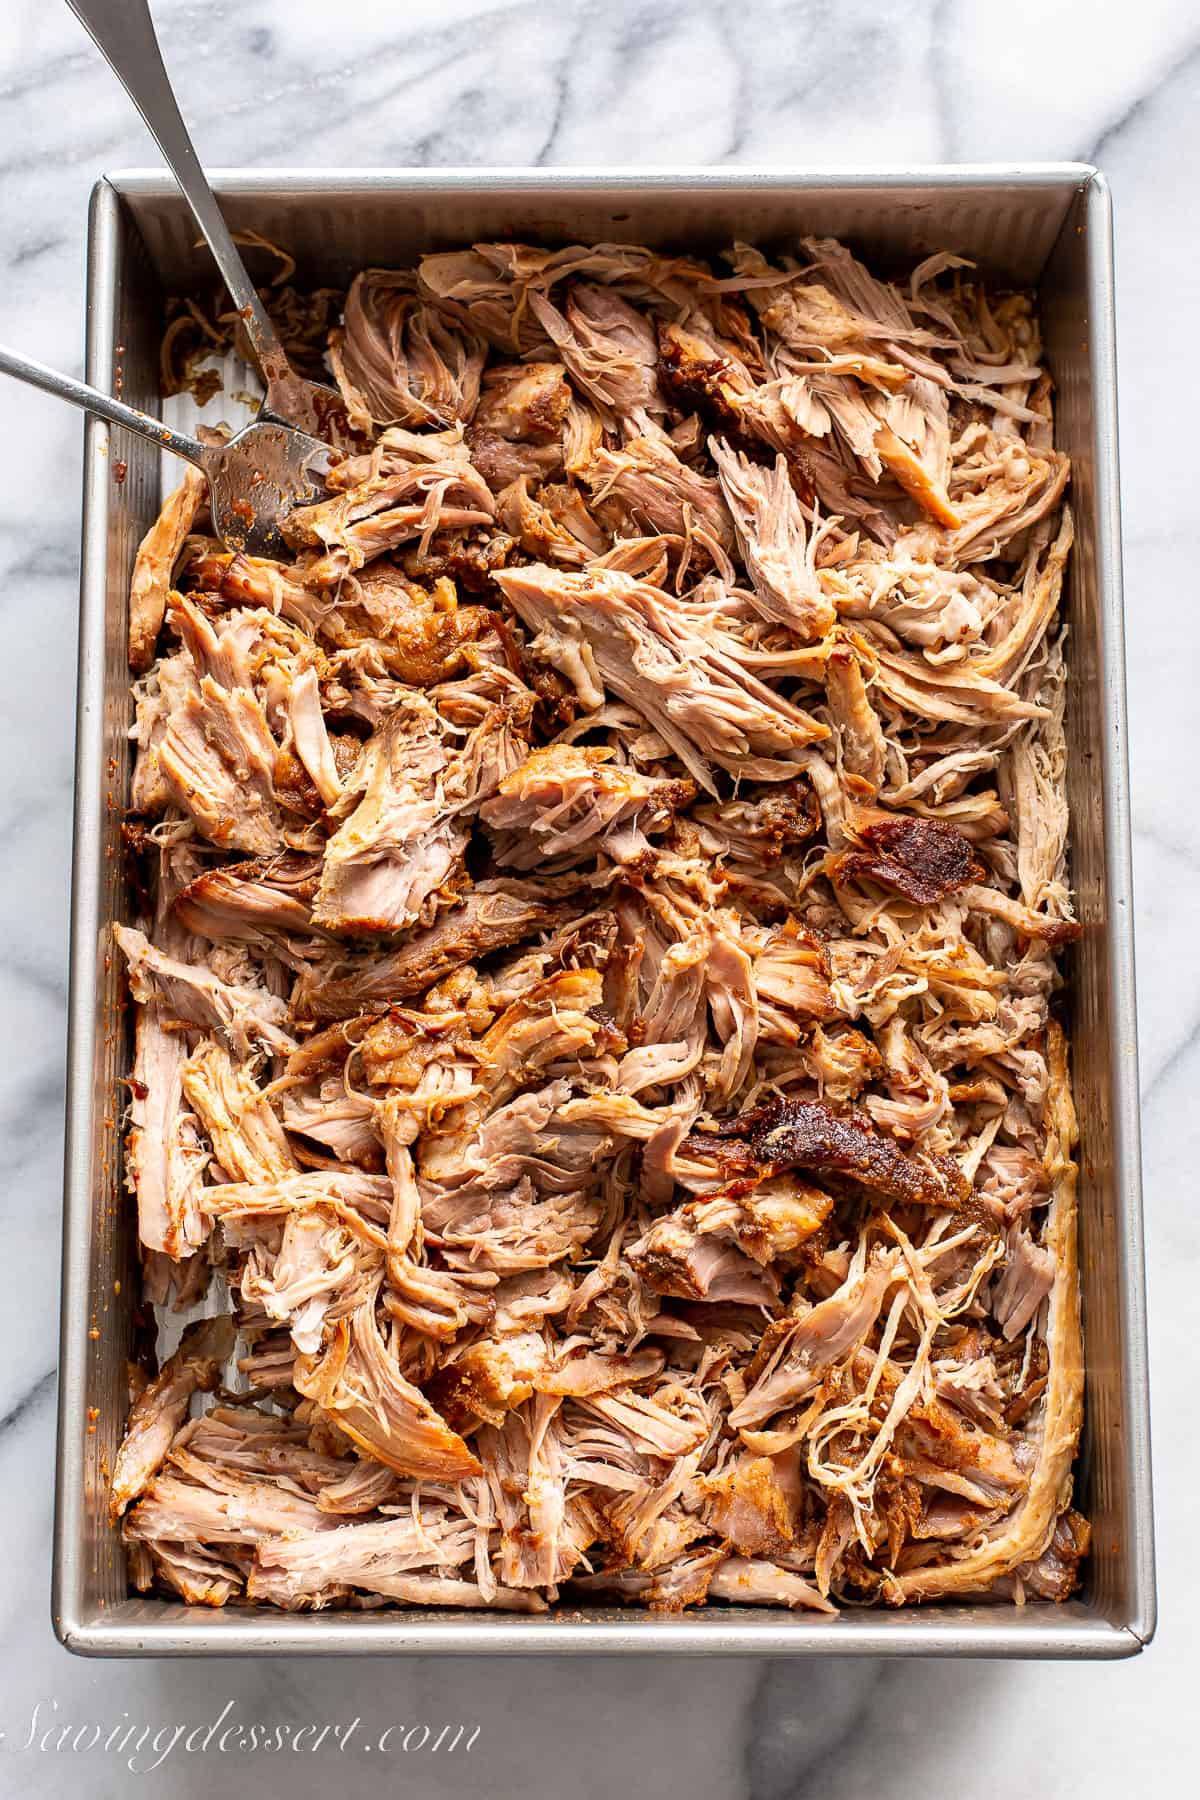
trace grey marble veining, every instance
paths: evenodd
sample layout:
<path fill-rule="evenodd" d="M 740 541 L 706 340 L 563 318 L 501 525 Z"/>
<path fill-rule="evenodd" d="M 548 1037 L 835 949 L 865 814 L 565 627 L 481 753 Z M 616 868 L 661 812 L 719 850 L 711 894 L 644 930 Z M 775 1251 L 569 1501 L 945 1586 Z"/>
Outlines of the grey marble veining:
<path fill-rule="evenodd" d="M 1200 982 L 1194 922 L 1200 909 L 1200 827 L 1194 816 L 1197 519 L 1191 438 L 1200 407 L 1200 368 L 1194 350 L 1200 276 L 1190 185 L 1200 173 L 1200 21 L 1193 1 L 1011 0 L 1004 7 L 938 0 L 532 0 L 417 0 L 404 7 L 365 0 L 157 0 L 162 43 L 204 159 L 213 163 L 853 163 L 1086 157 L 1101 162 L 1115 186 L 1131 714 L 1162 1621 L 1158 1643 L 1135 1663 L 1096 1668 L 1057 1665 L 685 1662 L 96 1665 L 67 1658 L 50 1636 L 48 1594 L 79 485 L 79 419 L 46 398 L 5 385 L 0 443 L 0 604 L 7 676 L 0 716 L 0 1129 L 7 1177 L 0 1192 L 8 1294 L 0 1395 L 0 1507 L 8 1571 L 0 1593 L 0 1794 L 203 1792 L 222 1775 L 246 1796 L 409 1789 L 430 1797 L 637 1793 L 658 1800 L 832 1800 L 1011 1790 L 1051 1800 L 1123 1794 L 1134 1772 L 1143 1791 L 1175 1795 L 1192 1785 L 1197 1582 L 1184 1544 L 1198 1465 L 1190 1374 L 1200 1242 L 1193 1173 L 1200 1162 Z M 81 369 L 83 236 L 88 188 L 100 169 L 155 160 L 151 140 L 59 0 L 9 0 L 0 17 L 0 338 L 72 371 Z M 119 1758 L 22 1751 L 35 1704 L 46 1723 L 205 1721 L 235 1695 L 242 1719 L 473 1720 L 483 1729 L 467 1757 L 383 1762 L 360 1742 L 333 1758 L 170 1756 L 153 1775 L 131 1773 Z"/>

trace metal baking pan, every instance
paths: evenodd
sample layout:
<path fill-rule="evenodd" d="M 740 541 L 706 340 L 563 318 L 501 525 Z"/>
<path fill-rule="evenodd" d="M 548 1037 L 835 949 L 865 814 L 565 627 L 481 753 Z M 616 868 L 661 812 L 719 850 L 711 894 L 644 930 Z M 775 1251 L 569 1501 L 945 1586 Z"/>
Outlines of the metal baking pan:
<path fill-rule="evenodd" d="M 65 1646 L 88 1655 L 293 1652 L 911 1654 L 1116 1658 L 1136 1653 L 1153 1634 L 1155 1605 L 1149 1448 L 1117 460 L 1111 213 L 1106 183 L 1092 167 L 1065 166 L 947 167 L 896 172 L 700 171 L 227 171 L 213 177 L 232 227 L 252 227 L 295 254 L 300 282 L 345 282 L 360 265 L 400 265 L 422 251 L 511 234 L 543 241 L 631 240 L 681 249 L 717 248 L 738 237 L 770 245 L 808 231 L 845 237 L 887 266 L 947 248 L 975 259 L 996 278 L 1039 286 L 1061 445 L 1073 458 L 1077 536 L 1068 593 L 1073 877 L 1086 933 L 1074 953 L 1069 986 L 1076 1085 L 1082 1124 L 1081 1255 L 1086 1337 L 1087 1413 L 1075 1498 L 1095 1527 L 1084 1589 L 1072 1602 L 850 1610 L 833 1619 L 721 1606 L 670 1618 L 631 1609 L 564 1610 L 542 1617 L 416 1610 L 304 1615 L 232 1607 L 217 1611 L 129 1596 L 120 1539 L 107 1520 L 107 1473 L 122 1433 L 137 1284 L 131 1208 L 121 1188 L 119 1129 L 127 1037 L 108 937 L 109 920 L 126 916 L 119 831 L 129 769 L 125 607 L 132 554 L 158 502 L 159 458 L 150 446 L 89 420 L 85 444 L 58 1466 L 53 1617 Z M 93 194 L 89 231 L 87 377 L 154 412 L 162 297 L 213 277 L 182 200 L 162 173 L 132 171 L 101 179 Z"/>

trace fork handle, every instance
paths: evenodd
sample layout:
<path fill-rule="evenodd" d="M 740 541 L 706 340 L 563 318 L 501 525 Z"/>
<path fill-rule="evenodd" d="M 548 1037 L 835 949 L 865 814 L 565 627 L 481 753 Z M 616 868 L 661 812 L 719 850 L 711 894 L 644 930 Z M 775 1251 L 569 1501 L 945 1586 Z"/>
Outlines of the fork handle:
<path fill-rule="evenodd" d="M 205 467 L 205 447 L 198 441 L 163 424 L 159 419 L 138 410 L 82 382 L 53 370 L 0 344 L 0 371 L 141 435 L 160 447 L 179 455 L 201 467 Z"/>
<path fill-rule="evenodd" d="M 137 107 L 190 206 L 246 329 L 266 384 L 288 377 L 290 369 L 283 346 L 241 258 L 200 164 L 165 69 L 147 0 L 67 0 L 68 5 L 93 39 Z"/>

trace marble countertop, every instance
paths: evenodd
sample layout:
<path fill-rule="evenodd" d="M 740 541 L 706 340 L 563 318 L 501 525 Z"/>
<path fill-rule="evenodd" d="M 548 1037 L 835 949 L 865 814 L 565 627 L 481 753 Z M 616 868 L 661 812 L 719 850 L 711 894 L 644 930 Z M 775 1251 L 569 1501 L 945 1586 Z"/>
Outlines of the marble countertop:
<path fill-rule="evenodd" d="M 103 1752 L 39 1750 L 45 1730 L 129 1721 L 207 1723 L 234 1697 L 242 1720 L 478 1723 L 474 1749 L 382 1764 L 385 1786 L 409 1780 L 426 1797 L 557 1793 L 566 1784 L 589 1798 L 632 1789 L 650 1800 L 856 1799 L 880 1782 L 894 1799 L 1004 1787 L 1048 1799 L 1122 1793 L 1134 1765 L 1147 1791 L 1181 1792 L 1190 1766 L 1199 1587 L 1183 1546 L 1198 1453 L 1179 1423 L 1195 1415 L 1185 1340 L 1200 1260 L 1193 1173 L 1200 1160 L 1200 979 L 1193 924 L 1200 906 L 1200 830 L 1179 803 L 1194 748 L 1198 616 L 1189 556 L 1200 548 L 1191 457 L 1168 452 L 1200 414 L 1200 365 L 1193 350 L 1200 280 L 1190 187 L 1200 169 L 1200 33 L 1194 0 L 1013 1 L 991 8 L 942 0 L 526 0 L 340 0 L 156 0 L 161 40 L 203 159 L 211 163 L 893 163 L 1086 158 L 1108 171 L 1116 201 L 1126 573 L 1161 1604 L 1159 1639 L 1142 1658 L 1118 1666 L 708 1661 L 89 1664 L 57 1648 L 48 1614 L 79 507 L 79 420 L 59 403 L 6 384 L 0 455 L 0 606 L 11 681 L 0 717 L 0 758 L 11 773 L 0 797 L 0 1136 L 5 1148 L 6 1353 L 0 1373 L 0 1509 L 8 1572 L 0 1594 L 0 1795 L 126 1794 L 148 1775 L 167 1796 L 203 1794 L 216 1775 L 211 1755 Z M 102 169 L 157 161 L 151 141 L 66 7 L 47 0 L 8 0 L 0 33 L 0 338 L 68 371 L 81 371 L 83 239 L 88 188 Z M 360 1730 L 340 1749 L 221 1758 L 240 1794 L 368 1792 L 383 1761 Z"/>

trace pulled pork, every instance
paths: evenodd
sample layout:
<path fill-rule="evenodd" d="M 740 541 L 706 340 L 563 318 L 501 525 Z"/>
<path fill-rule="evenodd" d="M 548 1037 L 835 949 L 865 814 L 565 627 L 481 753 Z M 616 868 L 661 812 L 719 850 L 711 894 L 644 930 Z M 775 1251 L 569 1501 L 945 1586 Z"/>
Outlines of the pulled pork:
<path fill-rule="evenodd" d="M 158 1371 L 141 1374 L 111 1488 L 135 1583 L 207 1605 L 492 1607 L 534 1613 L 557 1601 L 836 1607 L 976 1597 L 1059 1602 L 1075 1588 L 1090 1533 L 1070 1500 L 1082 1394 L 1072 1105 L 1055 954 L 1078 933 L 1067 882 L 1061 584 L 1073 533 L 1036 316 L 1027 295 L 990 293 L 956 257 L 933 256 L 893 287 L 832 240 L 806 238 L 775 263 L 739 244 L 720 267 L 628 246 L 484 245 L 357 277 L 330 332 L 331 296 L 294 306 L 306 368 L 325 350 L 355 434 L 321 501 L 292 520 L 290 562 L 228 557 L 210 535 L 201 487 L 185 481 L 142 543 L 132 581 L 129 651 L 137 679 L 132 823 L 150 910 L 114 930 L 137 1013 L 127 1152 L 150 1302 L 195 1309 L 219 1268 L 229 1310 L 193 1322 Z"/>

